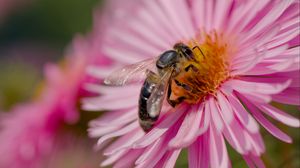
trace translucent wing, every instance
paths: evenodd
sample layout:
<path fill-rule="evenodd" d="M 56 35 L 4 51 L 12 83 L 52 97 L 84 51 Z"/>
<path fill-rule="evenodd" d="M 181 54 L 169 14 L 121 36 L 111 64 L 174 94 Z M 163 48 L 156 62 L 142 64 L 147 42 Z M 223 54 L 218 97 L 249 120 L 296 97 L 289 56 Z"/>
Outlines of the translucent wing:
<path fill-rule="evenodd" d="M 108 85 L 116 86 L 120 86 L 135 82 L 140 82 L 145 79 L 146 73 L 147 73 L 146 70 L 148 69 L 152 70 L 155 69 L 156 62 L 157 58 L 153 58 L 145 60 L 144 60 L 140 62 L 126 66 L 122 68 L 117 70 L 112 73 L 106 78 L 105 77 L 104 83 Z"/>
<path fill-rule="evenodd" d="M 166 94 L 168 84 L 174 68 L 172 67 L 168 69 L 167 70 L 161 78 L 160 80 L 154 89 L 147 102 L 147 110 L 150 116 L 153 117 L 157 117 L 159 114 L 161 110 L 163 101 Z"/>

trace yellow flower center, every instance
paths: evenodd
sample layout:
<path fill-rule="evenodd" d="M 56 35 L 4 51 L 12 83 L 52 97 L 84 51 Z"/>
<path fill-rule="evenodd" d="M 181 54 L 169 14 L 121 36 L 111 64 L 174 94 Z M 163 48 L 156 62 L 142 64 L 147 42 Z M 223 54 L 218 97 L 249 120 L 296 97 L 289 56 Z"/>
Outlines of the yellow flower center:
<path fill-rule="evenodd" d="M 185 102 L 193 104 L 197 103 L 203 100 L 208 95 L 214 95 L 222 83 L 230 77 L 229 68 L 229 57 L 233 54 L 234 50 L 232 47 L 229 47 L 228 42 L 224 36 L 213 31 L 211 34 L 203 33 L 195 39 L 191 40 L 186 43 L 193 51 L 196 61 L 194 62 L 189 61 L 184 63 L 183 67 L 185 68 L 192 64 L 196 67 L 194 71 L 189 71 L 184 74 L 178 76 L 177 80 L 191 87 L 193 91 L 184 91 L 180 89 L 182 91 L 175 91 L 175 95 L 177 92 L 177 97 L 184 94 L 186 98 Z"/>

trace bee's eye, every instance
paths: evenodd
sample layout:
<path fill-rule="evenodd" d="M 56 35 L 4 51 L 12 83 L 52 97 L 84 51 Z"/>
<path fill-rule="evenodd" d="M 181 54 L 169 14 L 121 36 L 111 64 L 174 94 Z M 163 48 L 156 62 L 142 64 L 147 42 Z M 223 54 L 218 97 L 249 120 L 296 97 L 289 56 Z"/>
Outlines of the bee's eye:
<path fill-rule="evenodd" d="M 193 55 L 192 54 L 192 51 L 188 48 L 184 48 L 184 53 L 189 56 Z"/>
<path fill-rule="evenodd" d="M 193 57 L 193 53 L 191 49 L 186 45 L 182 43 L 178 43 L 174 45 L 174 49 L 178 50 L 181 54 L 181 56 L 183 56 L 187 58 L 188 59 L 193 59 L 194 55 Z"/>
<path fill-rule="evenodd" d="M 182 49 L 182 50 L 185 56 L 186 57 L 190 59 L 194 58 L 193 57 L 193 53 L 192 50 L 188 47 L 187 46 Z"/>

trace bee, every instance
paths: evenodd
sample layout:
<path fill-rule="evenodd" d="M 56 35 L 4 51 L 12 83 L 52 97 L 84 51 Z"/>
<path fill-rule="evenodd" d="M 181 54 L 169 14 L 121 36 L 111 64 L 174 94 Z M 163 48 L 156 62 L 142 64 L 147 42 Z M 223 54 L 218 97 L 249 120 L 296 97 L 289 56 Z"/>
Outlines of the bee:
<path fill-rule="evenodd" d="M 193 52 L 194 48 L 198 48 L 204 56 L 200 48 L 197 46 L 192 49 L 183 43 L 176 43 L 172 50 L 168 50 L 164 52 L 157 57 L 149 59 L 130 65 L 124 67 L 112 73 L 104 81 L 105 85 L 120 86 L 135 82 L 141 82 L 142 78 L 144 81 L 139 95 L 138 110 L 139 122 L 142 129 L 147 133 L 153 127 L 159 116 L 165 96 L 167 96 L 167 102 L 173 107 L 175 107 L 184 101 L 191 103 L 196 103 L 199 99 L 198 92 L 193 85 L 195 78 L 198 71 L 197 64 L 199 64 L 199 59 L 196 58 Z M 153 72 L 153 68 L 157 70 L 157 73 Z"/>

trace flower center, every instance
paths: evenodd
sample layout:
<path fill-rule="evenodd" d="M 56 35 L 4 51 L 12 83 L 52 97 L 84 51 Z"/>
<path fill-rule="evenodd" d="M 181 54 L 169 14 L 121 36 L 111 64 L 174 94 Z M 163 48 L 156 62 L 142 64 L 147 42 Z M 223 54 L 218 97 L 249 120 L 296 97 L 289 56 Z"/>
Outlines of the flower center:
<path fill-rule="evenodd" d="M 193 49 L 194 56 L 196 61 L 194 62 L 189 61 L 184 63 L 183 67 L 186 68 L 192 64 L 194 68 L 189 69 L 194 69 L 183 73 L 177 77 L 177 80 L 191 88 L 190 91 L 182 91 L 184 92 L 177 91 L 178 95 L 176 96 L 185 95 L 185 102 L 193 104 L 197 103 L 202 100 L 208 95 L 215 95 L 216 92 L 221 84 L 230 77 L 229 69 L 229 65 L 228 58 L 233 52 L 232 48 L 228 48 L 228 44 L 222 34 L 217 34 L 214 30 L 214 32 L 208 34 L 203 32 L 197 39 L 191 40 L 187 42 L 188 46 Z"/>

